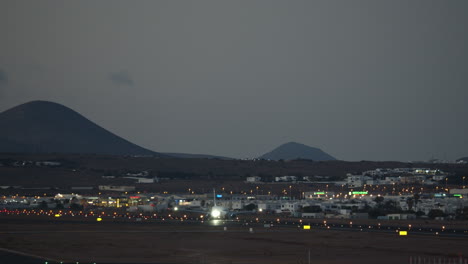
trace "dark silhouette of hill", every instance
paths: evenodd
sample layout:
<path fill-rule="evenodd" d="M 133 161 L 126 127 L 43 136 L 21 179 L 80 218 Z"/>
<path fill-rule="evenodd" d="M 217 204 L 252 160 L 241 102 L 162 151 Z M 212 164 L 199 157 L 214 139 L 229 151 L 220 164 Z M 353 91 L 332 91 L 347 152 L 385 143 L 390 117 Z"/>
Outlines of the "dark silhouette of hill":
<path fill-rule="evenodd" d="M 263 159 L 272 160 L 285 160 L 304 159 L 317 161 L 321 161 L 336 160 L 335 158 L 320 149 L 312 147 L 302 144 L 294 142 L 289 142 L 278 147 L 270 152 L 263 155 L 259 158 Z"/>
<path fill-rule="evenodd" d="M 0 152 L 8 153 L 79 153 L 123 155 L 164 156 L 160 154 L 146 149 L 136 145 L 108 131 L 92 122 L 76 112 L 62 105 L 56 103 L 44 101 L 33 101 L 15 107 L 0 113 Z"/>

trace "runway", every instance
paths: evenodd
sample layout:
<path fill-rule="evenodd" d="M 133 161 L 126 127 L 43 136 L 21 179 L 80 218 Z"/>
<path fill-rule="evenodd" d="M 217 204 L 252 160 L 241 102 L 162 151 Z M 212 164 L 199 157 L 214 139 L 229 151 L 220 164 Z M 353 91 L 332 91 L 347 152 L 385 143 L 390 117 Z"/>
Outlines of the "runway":
<path fill-rule="evenodd" d="M 308 232 L 303 229 L 304 225 L 309 225 L 312 230 L 355 232 L 390 233 L 396 233 L 400 231 L 407 231 L 409 236 L 414 236 L 418 235 L 425 236 L 452 237 L 464 237 L 468 238 L 468 232 L 463 229 L 452 229 L 448 230 L 443 228 L 415 228 L 381 225 L 358 225 L 338 224 L 334 223 L 324 224 L 293 221 L 267 221 L 231 220 L 210 220 L 206 221 L 186 220 L 182 221 L 178 220 L 165 220 L 137 221 L 133 222 L 125 221 L 116 221 L 112 218 L 99 223 L 91 221 L 81 221 L 78 219 L 69 220 L 54 219 L 44 220 L 44 219 L 37 222 L 53 224 L 55 230 L 26 230 L 0 231 L 0 234 L 44 234 L 52 232 L 55 233 L 149 233 L 240 233 L 248 232 L 263 233 L 287 233 Z M 59 230 L 58 226 L 72 224 L 80 226 L 79 230 Z M 98 224 L 104 225 L 109 229 L 103 230 L 86 230 L 86 226 L 93 226 Z M 138 230 L 139 227 L 150 227 L 153 226 L 159 229 L 151 230 Z M 14 223 L 23 222 L 32 223 L 27 219 L 17 219 Z M 0 222 L 6 226 L 9 221 L 3 217 Z M 135 230 L 128 230 L 129 227 L 135 227 Z M 170 229 L 160 229 L 165 227 L 170 227 Z M 113 225 L 117 229 L 110 229 Z M 118 229 L 123 226 L 127 229 Z"/>
<path fill-rule="evenodd" d="M 316 263 L 351 263 L 345 261 L 352 259 L 362 264 L 385 263 L 405 263 L 410 256 L 426 256 L 449 257 L 465 252 L 467 237 L 449 233 L 440 235 L 430 232 L 421 231 L 409 232 L 408 236 L 402 237 L 398 235 L 396 226 L 377 226 L 349 225 L 326 222 L 289 221 L 223 220 L 212 221 L 180 220 L 173 219 L 165 220 L 150 219 L 146 220 L 104 218 L 99 222 L 94 218 L 76 218 L 32 217 L 0 217 L 0 246 L 49 257 L 55 260 L 48 260 L 13 254 L 4 253 L 3 257 L 10 262 L 0 261 L 2 263 L 37 264 L 58 264 L 57 258 L 67 260 L 66 264 L 87 263 L 105 264 L 192 263 L 263 263 L 278 264 L 304 261 L 305 253 L 309 248 Z M 303 225 L 310 225 L 310 229 L 305 230 Z M 439 247 L 434 249 L 435 243 Z"/>

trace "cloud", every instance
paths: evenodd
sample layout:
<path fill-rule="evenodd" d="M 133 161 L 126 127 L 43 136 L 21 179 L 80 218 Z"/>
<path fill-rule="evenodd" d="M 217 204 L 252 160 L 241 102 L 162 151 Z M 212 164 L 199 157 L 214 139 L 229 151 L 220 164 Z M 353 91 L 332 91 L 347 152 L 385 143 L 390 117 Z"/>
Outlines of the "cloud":
<path fill-rule="evenodd" d="M 109 77 L 112 82 L 119 85 L 132 86 L 134 85 L 134 81 L 133 79 L 127 71 L 119 71 L 121 72 L 116 72 L 110 73 L 110 75 Z"/>
<path fill-rule="evenodd" d="M 4 70 L 0 69 L 0 85 L 5 84 L 7 84 L 8 80 L 8 78 L 7 74 Z"/>

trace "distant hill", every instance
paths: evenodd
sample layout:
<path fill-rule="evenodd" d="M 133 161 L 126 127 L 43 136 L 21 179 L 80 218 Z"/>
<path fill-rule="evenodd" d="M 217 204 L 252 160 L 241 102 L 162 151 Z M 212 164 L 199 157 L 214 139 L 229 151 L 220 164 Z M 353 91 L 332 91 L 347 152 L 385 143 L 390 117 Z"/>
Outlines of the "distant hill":
<path fill-rule="evenodd" d="M 44 101 L 33 101 L 15 107 L 0 113 L 0 152 L 7 153 L 80 153 L 122 155 L 164 156 L 160 154 L 136 145 L 106 130 L 87 119 L 78 113 L 62 105 L 56 103 Z"/>
<path fill-rule="evenodd" d="M 165 153 L 163 152 L 162 154 L 172 157 L 180 158 L 184 158 L 203 159 L 215 159 L 228 160 L 232 160 L 233 158 L 226 157 L 222 156 L 209 155 L 205 154 L 197 154 L 179 153 Z"/>
<path fill-rule="evenodd" d="M 464 157 L 457 160 L 458 161 L 462 160 L 468 162 L 468 157 Z"/>
<path fill-rule="evenodd" d="M 320 149 L 312 147 L 302 144 L 294 142 L 289 142 L 278 147 L 270 152 L 263 155 L 259 158 L 263 159 L 272 160 L 279 160 L 281 159 L 286 160 L 301 159 L 305 159 L 317 161 L 321 161 L 336 160 L 335 158 Z"/>

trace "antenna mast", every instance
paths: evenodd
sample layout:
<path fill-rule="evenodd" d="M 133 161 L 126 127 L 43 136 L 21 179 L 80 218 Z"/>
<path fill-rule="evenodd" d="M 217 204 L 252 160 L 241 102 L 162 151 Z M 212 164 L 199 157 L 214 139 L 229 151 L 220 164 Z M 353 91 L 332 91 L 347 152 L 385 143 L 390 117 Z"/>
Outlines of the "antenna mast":
<path fill-rule="evenodd" d="M 213 194 L 214 206 L 216 206 L 216 197 L 215 188 L 213 188 Z"/>

